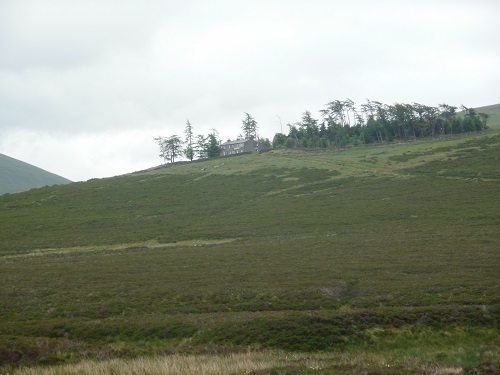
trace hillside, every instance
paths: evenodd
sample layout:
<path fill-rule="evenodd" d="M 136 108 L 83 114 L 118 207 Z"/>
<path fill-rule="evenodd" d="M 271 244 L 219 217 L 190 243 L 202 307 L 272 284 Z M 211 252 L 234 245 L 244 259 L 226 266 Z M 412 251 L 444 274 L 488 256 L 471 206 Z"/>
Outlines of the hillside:
<path fill-rule="evenodd" d="M 242 355 L 267 356 L 264 367 L 248 365 L 256 373 L 388 373 L 440 373 L 460 369 L 498 368 L 500 355 L 499 230 L 500 202 L 500 133 L 496 130 L 485 134 L 423 142 L 319 152 L 279 151 L 206 161 L 106 179 L 45 188 L 0 197 L 0 317 L 0 359 L 8 370 L 24 364 L 70 364 L 83 359 L 129 358 L 159 354 L 189 354 L 196 363 Z M 87 366 L 131 366 L 131 362 L 106 362 Z M 241 368 L 213 373 L 245 373 Z M 168 356 L 171 361 L 183 361 L 187 357 Z M 102 373 L 124 371 L 109 368 Z"/>
<path fill-rule="evenodd" d="M 494 104 L 496 105 L 492 105 L 475 108 L 478 112 L 485 113 L 489 115 L 490 116 L 488 120 L 488 126 L 492 128 L 496 128 L 500 127 L 500 104 Z"/>
<path fill-rule="evenodd" d="M 0 182 L 0 194 L 21 192 L 29 190 L 33 188 L 37 188 L 45 186 L 57 185 L 70 183 L 71 181 L 62 177 L 46 171 L 42 169 L 16 159 L 0 154 L 0 173 L 1 177 Z"/>

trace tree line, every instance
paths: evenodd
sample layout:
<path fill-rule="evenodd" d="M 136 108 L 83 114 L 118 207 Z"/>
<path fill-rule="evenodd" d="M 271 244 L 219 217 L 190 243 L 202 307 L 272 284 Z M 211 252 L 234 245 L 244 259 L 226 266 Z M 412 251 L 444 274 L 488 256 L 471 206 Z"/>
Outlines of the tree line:
<path fill-rule="evenodd" d="M 195 158 L 201 159 L 206 158 L 211 158 L 220 156 L 222 152 L 221 142 L 218 131 L 214 129 L 207 135 L 194 135 L 193 127 L 188 118 L 185 128 L 183 138 L 177 135 L 172 135 L 167 137 L 161 136 L 154 138 L 160 149 L 160 156 L 164 163 L 172 163 L 179 158 L 184 157 L 191 161 Z M 242 122 L 242 128 L 243 134 L 238 135 L 238 139 L 247 139 L 251 138 L 258 139 L 258 125 L 255 119 L 249 114 L 245 112 L 245 117 Z M 270 146 L 269 140 L 261 140 L 269 146 Z"/>
<path fill-rule="evenodd" d="M 172 135 L 167 137 L 161 136 L 154 138 L 160 149 L 160 153 L 159 155 L 163 160 L 164 163 L 173 163 L 179 158 L 184 157 L 191 161 L 196 157 L 197 158 L 215 157 L 220 156 L 221 151 L 219 137 L 217 130 L 213 129 L 211 131 L 208 135 L 197 135 L 195 139 L 193 128 L 189 120 L 187 120 L 183 138 L 177 135 Z"/>
<path fill-rule="evenodd" d="M 376 101 L 368 101 L 358 107 L 351 99 L 333 101 L 327 104 L 325 109 L 321 110 L 319 119 L 314 118 L 309 111 L 305 111 L 300 122 L 288 124 L 289 130 L 288 134 L 278 133 L 273 137 L 273 148 L 326 148 L 353 145 L 399 141 L 404 141 L 435 136 L 480 131 L 487 128 L 488 114 L 478 113 L 472 108 L 461 106 L 461 112 L 456 112 L 458 108 L 447 104 L 441 104 L 435 107 L 414 103 L 410 104 L 400 103 L 389 105 Z"/>
<path fill-rule="evenodd" d="M 276 133 L 272 142 L 272 148 L 298 148 L 315 149 L 339 147 L 343 146 L 413 140 L 430 137 L 480 131 L 487 128 L 488 115 L 462 105 L 459 112 L 457 107 L 442 103 L 436 107 L 413 103 L 397 103 L 390 105 L 368 100 L 358 107 L 351 99 L 330 101 L 320 113 L 321 118 L 314 118 L 310 111 L 305 111 L 300 122 L 286 125 L 290 128 L 288 134 Z M 183 156 L 189 160 L 218 157 L 222 154 L 221 142 L 218 132 L 214 129 L 207 135 L 194 136 L 192 124 L 187 120 L 183 138 L 176 135 L 165 137 L 160 136 L 154 139 L 160 148 L 160 156 L 165 163 L 171 163 Z M 271 148 L 271 142 L 267 139 L 257 137 L 258 123 L 250 114 L 245 113 L 241 128 L 243 134 L 238 134 L 238 139 L 253 138 Z"/>

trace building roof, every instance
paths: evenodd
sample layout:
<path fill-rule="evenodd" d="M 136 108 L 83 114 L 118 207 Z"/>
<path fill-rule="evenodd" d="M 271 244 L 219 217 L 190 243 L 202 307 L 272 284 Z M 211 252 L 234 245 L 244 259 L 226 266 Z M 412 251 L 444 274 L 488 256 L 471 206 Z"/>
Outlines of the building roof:
<path fill-rule="evenodd" d="M 239 139 L 241 140 L 229 141 L 221 144 L 221 146 L 227 145 L 231 145 L 236 144 L 244 143 L 250 140 L 251 139 Z"/>

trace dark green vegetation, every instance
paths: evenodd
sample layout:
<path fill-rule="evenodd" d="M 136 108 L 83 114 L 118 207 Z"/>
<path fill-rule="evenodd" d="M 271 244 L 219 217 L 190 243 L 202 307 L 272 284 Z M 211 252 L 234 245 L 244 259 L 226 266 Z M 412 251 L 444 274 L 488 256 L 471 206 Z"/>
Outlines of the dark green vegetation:
<path fill-rule="evenodd" d="M 493 131 L 487 134 L 437 141 L 323 152 L 283 151 L 221 159 L 166 168 L 150 172 L 41 189 L 0 197 L 0 359 L 4 364 L 57 363 L 88 357 L 99 358 L 173 352 L 228 352 L 244 347 L 308 351 L 329 350 L 368 351 L 393 350 L 404 341 L 409 346 L 392 355 L 472 368 L 498 362 L 500 299 L 498 275 L 500 267 L 500 133 Z"/>
<path fill-rule="evenodd" d="M 496 105 L 492 105 L 475 108 L 478 113 L 484 113 L 488 115 L 489 116 L 488 121 L 488 126 L 492 128 L 499 127 L 500 125 L 500 104 L 494 104 Z"/>
<path fill-rule="evenodd" d="M 294 124 L 289 124 L 289 134 L 276 134 L 273 140 L 273 148 L 294 148 L 317 149 L 367 144 L 408 141 L 426 138 L 447 136 L 480 131 L 487 129 L 488 120 L 495 111 L 490 110 L 487 114 L 472 108 L 461 106 L 462 112 L 457 112 L 457 107 L 444 104 L 435 107 L 414 103 L 397 103 L 390 105 L 368 100 L 358 108 L 351 99 L 342 100 L 336 100 L 327 104 L 325 109 L 320 111 L 321 115 L 321 120 L 313 118 L 309 110 L 303 114 L 302 121 Z"/>
<path fill-rule="evenodd" d="M 0 154 L 0 194 L 21 192 L 26 190 L 59 184 L 67 184 L 71 182 L 69 180 L 13 158 Z"/>

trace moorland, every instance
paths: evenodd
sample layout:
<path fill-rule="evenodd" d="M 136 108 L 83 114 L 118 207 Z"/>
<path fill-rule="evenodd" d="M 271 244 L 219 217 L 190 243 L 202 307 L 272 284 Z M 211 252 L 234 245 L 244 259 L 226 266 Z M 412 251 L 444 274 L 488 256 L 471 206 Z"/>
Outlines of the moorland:
<path fill-rule="evenodd" d="M 472 373 L 476 371 L 498 371 L 500 363 L 499 315 L 500 223 L 500 132 L 496 129 L 486 133 L 439 140 L 325 151 L 281 150 L 174 166 L 117 177 L 32 190 L 28 192 L 0 196 L 0 373 L 206 373 L 286 374 L 303 373 Z"/>

